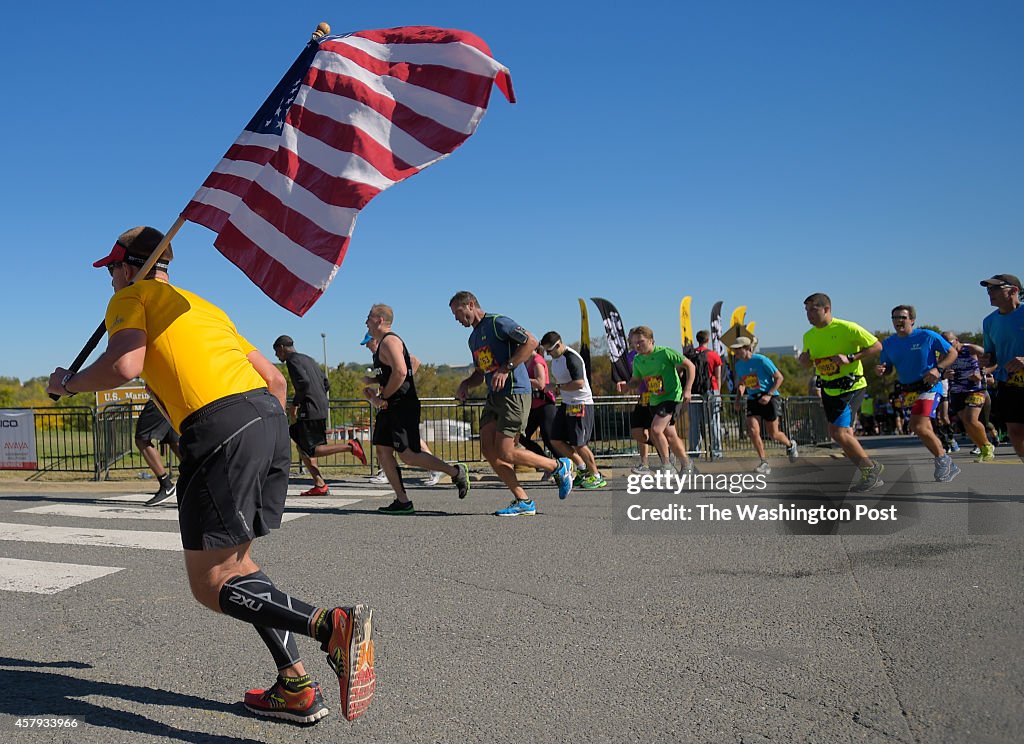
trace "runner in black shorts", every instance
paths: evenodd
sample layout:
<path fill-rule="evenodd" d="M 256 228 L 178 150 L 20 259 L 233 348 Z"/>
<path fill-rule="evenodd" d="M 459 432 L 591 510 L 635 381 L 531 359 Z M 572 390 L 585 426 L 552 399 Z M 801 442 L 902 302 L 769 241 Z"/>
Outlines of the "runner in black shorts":
<path fill-rule="evenodd" d="M 795 462 L 798 456 L 797 443 L 780 430 L 779 421 L 782 415 L 782 403 L 779 390 L 784 381 L 784 376 L 771 359 L 754 351 L 755 339 L 740 336 L 730 347 L 735 355 L 734 370 L 737 383 L 736 411 L 740 411 L 741 401 L 746 395 L 746 426 L 760 461 L 754 472 L 766 476 L 773 472 L 767 460 L 764 444 L 761 434 L 762 426 L 767 437 L 784 445 L 790 462 Z"/>
<path fill-rule="evenodd" d="M 355 439 L 350 439 L 346 442 L 328 442 L 327 431 L 327 421 L 330 414 L 329 381 L 320 365 L 309 356 L 296 351 L 292 337 L 283 334 L 274 341 L 273 348 L 278 359 L 285 363 L 294 388 L 294 397 L 288 413 L 293 422 L 289 428 L 289 433 L 296 445 L 300 459 L 313 478 L 313 487 L 300 495 L 305 496 L 318 496 L 329 495 L 330 490 L 320 470 L 317 458 L 343 453 L 351 453 L 362 465 L 366 465 L 366 458 L 361 443 Z"/>
<path fill-rule="evenodd" d="M 175 496 L 176 487 L 165 467 L 162 457 L 153 443 L 166 444 L 180 461 L 179 438 L 170 423 L 153 400 L 148 400 L 143 408 L 136 423 L 135 436 L 135 444 L 158 480 L 159 485 L 156 493 L 146 502 L 146 506 L 154 506 L 164 503 Z"/>
<path fill-rule="evenodd" d="M 1010 442 L 1019 458 L 1024 462 L 1024 307 L 1021 303 L 1022 283 L 1016 275 L 999 274 L 980 282 L 987 291 L 990 303 L 996 309 L 983 320 L 983 348 L 986 355 L 981 362 L 987 366 L 993 366 L 997 386 L 992 405 L 993 413 L 1006 428 Z"/>
<path fill-rule="evenodd" d="M 448 474 L 458 490 L 459 498 L 465 498 L 470 488 L 467 465 L 461 464 L 452 465 L 421 449 L 420 429 L 420 404 L 416 391 L 411 357 L 402 339 L 390 330 L 395 315 L 389 306 L 382 304 L 372 306 L 366 320 L 367 330 L 377 342 L 373 355 L 373 366 L 377 376 L 363 378 L 368 385 L 363 392 L 378 410 L 372 438 L 382 468 L 396 496 L 390 505 L 378 508 L 381 512 L 395 514 L 414 514 L 414 506 L 406 492 L 395 456 L 396 451 L 403 461 L 416 467 Z M 378 389 L 369 386 L 378 385 Z"/>
<path fill-rule="evenodd" d="M 58 367 L 49 378 L 48 391 L 56 396 L 105 389 L 144 373 L 146 383 L 181 437 L 182 464 L 178 492 L 180 530 L 191 594 L 204 606 L 253 626 L 275 662 L 277 680 L 267 689 L 252 689 L 244 694 L 244 706 L 255 714 L 311 724 L 329 714 L 319 687 L 305 670 L 294 639 L 301 634 L 318 640 L 339 680 L 342 714 L 350 720 L 365 712 L 375 691 L 373 613 L 366 606 L 316 607 L 284 592 L 257 565 L 251 555 L 253 541 L 279 526 L 285 501 L 290 450 L 284 407 L 287 385 L 278 369 L 238 332 L 226 313 L 194 294 L 169 284 L 167 266 L 173 255 L 169 242 L 154 228 L 138 226 L 120 235 L 110 253 L 93 265 L 109 270 L 114 293 L 105 313 L 109 344 L 97 362 L 76 374 Z M 140 604 L 127 610 L 141 622 L 148 610 Z M 227 649 L 229 656 L 248 658 L 250 648 Z M 234 683 L 237 669 L 225 669 L 224 682 Z M 184 666 L 209 665 L 209 654 Z M 299 544 L 293 551 L 301 557 L 309 548 Z M 183 627 L 170 633 L 170 643 L 184 631 Z M 202 640 L 203 633 L 190 626 L 189 633 Z M 195 679 L 196 694 L 202 695 L 201 680 Z"/>
<path fill-rule="evenodd" d="M 574 484 L 588 491 L 607 486 L 607 481 L 599 471 L 593 451 L 589 447 L 595 425 L 594 397 L 587 377 L 585 361 L 577 351 L 567 346 L 556 331 L 548 331 L 541 339 L 541 345 L 551 357 L 550 369 L 552 381 L 557 385 L 561 399 L 552 428 L 552 442 L 559 455 L 571 458 L 578 469 Z"/>
<path fill-rule="evenodd" d="M 985 428 L 981 421 L 982 413 L 989 399 L 985 384 L 984 373 L 980 365 L 979 358 L 985 353 L 981 346 L 962 343 L 954 333 L 944 332 L 943 336 L 957 352 L 957 357 L 945 372 L 950 391 L 949 414 L 958 418 L 965 432 L 970 438 L 977 448 L 976 463 L 990 462 L 995 459 L 995 447 L 988 440 Z"/>

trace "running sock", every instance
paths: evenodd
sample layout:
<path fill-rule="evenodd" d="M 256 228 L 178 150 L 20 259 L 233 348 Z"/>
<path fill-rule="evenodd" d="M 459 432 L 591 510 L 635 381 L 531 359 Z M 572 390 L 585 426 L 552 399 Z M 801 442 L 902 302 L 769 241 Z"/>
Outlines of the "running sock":
<path fill-rule="evenodd" d="M 253 626 L 268 648 L 274 660 L 278 670 L 294 665 L 301 659 L 294 638 L 294 632 L 258 626 Z"/>
<path fill-rule="evenodd" d="M 158 476 L 158 480 L 159 486 L 163 489 L 169 489 L 171 482 L 170 474 L 165 472 L 165 474 L 161 476 Z"/>
<path fill-rule="evenodd" d="M 224 583 L 219 595 L 219 605 L 224 614 L 259 627 L 284 630 L 310 636 L 310 623 L 318 609 L 294 598 L 278 589 L 261 570 L 245 576 L 236 576 Z"/>

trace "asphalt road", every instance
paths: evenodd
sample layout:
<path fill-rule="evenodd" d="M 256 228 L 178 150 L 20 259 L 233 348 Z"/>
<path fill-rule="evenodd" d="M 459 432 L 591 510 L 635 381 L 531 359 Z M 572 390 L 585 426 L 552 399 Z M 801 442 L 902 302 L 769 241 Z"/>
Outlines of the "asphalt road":
<path fill-rule="evenodd" d="M 975 465 L 961 452 L 962 475 L 951 484 L 936 484 L 925 451 L 902 440 L 876 450 L 887 467 L 887 486 L 862 501 L 844 496 L 853 469 L 835 458 L 805 458 L 793 466 L 778 460 L 764 490 L 628 494 L 625 475 L 614 477 L 611 488 L 558 500 L 552 485 L 530 484 L 540 509 L 535 517 L 497 518 L 490 513 L 508 502 L 507 492 L 493 482 L 478 481 L 465 502 L 450 487 L 412 490 L 417 516 L 379 516 L 375 509 L 391 500 L 377 487 L 346 482 L 332 502 L 295 502 L 293 518 L 256 546 L 256 559 L 281 588 L 315 605 L 368 602 L 376 611 L 378 691 L 369 713 L 352 724 L 339 716 L 337 684 L 311 639 L 299 639 L 307 664 L 323 686 L 333 714 L 309 729 L 255 718 L 239 703 L 244 690 L 273 682 L 272 662 L 253 629 L 200 607 L 188 594 L 171 507 L 163 519 L 144 519 L 122 485 L 0 483 L 0 721 L 0 741 L 137 742 L 527 742 L 1018 742 L 1024 728 L 1024 643 L 1021 463 L 1004 447 L 993 465 Z M 854 508 L 859 503 L 898 515 L 895 522 L 847 519 L 738 521 L 739 506 Z M 628 519 L 629 507 L 660 509 L 673 505 L 696 510 L 698 503 L 732 510 L 733 520 L 698 519 L 651 522 Z M 24 719 L 77 721 L 75 728 L 24 728 Z M 707 467 L 710 474 L 738 473 L 755 463 L 732 461 Z M 82 566 L 94 566 L 95 578 L 67 578 Z M 45 577 L 68 588 L 23 587 Z M 37 562 L 75 564 L 64 575 Z"/>

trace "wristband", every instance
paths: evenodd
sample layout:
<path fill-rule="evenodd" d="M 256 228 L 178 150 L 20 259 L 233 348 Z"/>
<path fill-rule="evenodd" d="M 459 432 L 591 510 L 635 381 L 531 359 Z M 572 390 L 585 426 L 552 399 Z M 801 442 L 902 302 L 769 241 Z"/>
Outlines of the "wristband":
<path fill-rule="evenodd" d="M 75 374 L 74 372 L 68 372 L 61 380 L 61 386 L 64 391 L 66 395 L 71 396 L 76 393 L 69 391 L 66 385 Z"/>

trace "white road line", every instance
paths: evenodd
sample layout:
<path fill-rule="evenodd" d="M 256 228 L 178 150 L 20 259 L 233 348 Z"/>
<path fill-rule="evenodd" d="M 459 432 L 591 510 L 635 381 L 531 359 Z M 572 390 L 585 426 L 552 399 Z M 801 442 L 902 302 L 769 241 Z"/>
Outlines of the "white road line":
<path fill-rule="evenodd" d="M 393 492 L 388 490 L 365 488 L 344 488 L 332 486 L 330 495 L 321 497 L 301 497 L 332 500 L 338 502 L 345 498 L 352 498 L 356 499 L 380 497 L 393 497 Z M 123 503 L 144 503 L 152 497 L 153 493 L 127 493 L 104 497 L 102 500 Z M 296 497 L 300 497 L 301 493 L 309 489 L 309 486 L 299 486 L 289 486 L 287 504 L 291 505 Z M 175 509 L 176 503 L 173 499 L 166 502 L 163 506 Z"/>
<path fill-rule="evenodd" d="M 66 527 L 4 523 L 0 523 L 0 541 L 7 540 L 13 541 L 110 547 L 137 548 L 173 551 L 182 551 L 181 541 L 178 532 L 167 532 L 101 529 L 84 527 Z"/>
<path fill-rule="evenodd" d="M 112 505 L 84 503 L 60 503 L 29 508 L 18 510 L 18 513 L 39 514 L 69 517 L 163 521 L 178 522 L 178 511 L 172 508 L 116 506 Z M 290 521 L 308 515 L 301 512 L 287 512 L 282 516 L 282 521 Z"/>
<path fill-rule="evenodd" d="M 15 591 L 42 594 L 54 594 L 74 586 L 123 570 L 122 568 L 15 559 L 11 558 L 0 558 L 0 591 Z"/>
<path fill-rule="evenodd" d="M 356 497 L 364 498 L 393 496 L 393 492 L 389 489 L 370 488 L 348 487 L 334 486 L 330 484 L 330 496 L 316 497 L 317 498 Z M 309 490 L 310 486 L 297 485 L 288 487 L 288 497 L 299 496 L 305 491 Z"/>
<path fill-rule="evenodd" d="M 294 508 L 311 509 L 327 509 L 347 506 L 359 502 L 361 499 L 347 499 L 328 497 L 289 497 L 286 501 L 286 509 Z M 287 517 L 291 512 L 286 511 L 285 516 Z"/>

